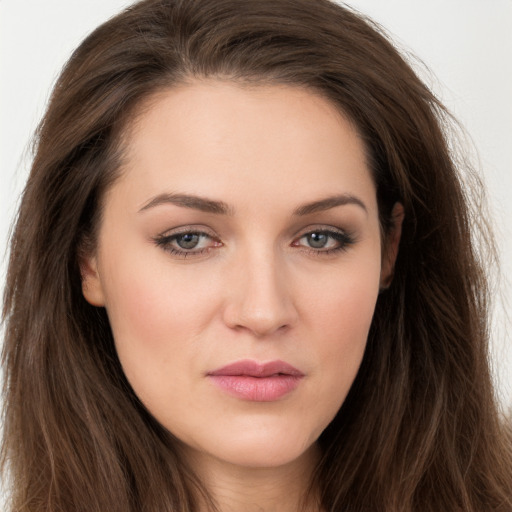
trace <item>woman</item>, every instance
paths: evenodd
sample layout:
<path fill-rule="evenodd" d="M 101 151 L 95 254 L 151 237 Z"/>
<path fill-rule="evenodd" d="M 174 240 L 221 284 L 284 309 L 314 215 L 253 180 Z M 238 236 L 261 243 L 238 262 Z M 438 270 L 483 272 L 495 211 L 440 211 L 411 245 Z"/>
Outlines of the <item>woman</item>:
<path fill-rule="evenodd" d="M 12 511 L 245 510 L 371 511 L 511 510 L 512 461 L 510 429 L 501 422 L 494 400 L 487 361 L 486 282 L 470 230 L 473 218 L 441 128 L 449 116 L 376 27 L 329 1 L 144 0 L 95 30 L 74 53 L 58 82 L 38 133 L 38 147 L 13 236 L 5 305 L 6 338 L 4 356 L 7 383 L 4 452 L 12 483 Z"/>

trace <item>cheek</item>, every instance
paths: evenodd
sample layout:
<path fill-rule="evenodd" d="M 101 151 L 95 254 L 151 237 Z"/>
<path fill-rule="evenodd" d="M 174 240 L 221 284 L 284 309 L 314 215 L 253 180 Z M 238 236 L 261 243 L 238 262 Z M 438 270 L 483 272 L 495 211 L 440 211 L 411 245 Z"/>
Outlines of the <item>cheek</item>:
<path fill-rule="evenodd" d="M 325 415 L 325 423 L 330 422 L 341 406 L 358 372 L 363 356 L 378 294 L 380 267 L 380 261 L 358 268 L 352 268 L 350 272 L 342 272 L 333 275 L 323 291 L 317 290 L 317 296 L 312 309 L 314 316 L 310 317 L 317 348 L 317 374 L 322 392 L 318 394 L 317 408 Z"/>
<path fill-rule="evenodd" d="M 375 307 L 379 289 L 380 260 L 374 256 L 375 251 L 371 251 L 366 258 L 360 257 L 347 260 L 344 264 L 334 268 L 324 276 L 319 284 L 313 287 L 307 308 L 312 312 L 311 316 L 306 310 L 304 314 L 319 332 L 328 332 L 334 347 L 365 342 Z M 335 342 L 342 339 L 342 343 Z"/>
<path fill-rule="evenodd" d="M 173 268 L 167 260 L 167 255 L 145 248 L 138 250 L 134 246 L 128 256 L 121 254 L 110 259 L 111 264 L 105 266 L 104 273 L 107 277 L 105 285 L 106 306 L 113 329 L 119 332 L 119 340 L 137 339 L 148 344 L 159 345 L 163 342 L 168 343 L 175 337 L 176 333 L 187 332 L 195 326 L 200 327 L 208 317 L 214 291 L 209 285 L 209 281 L 197 272 L 192 272 L 187 268 Z"/>
<path fill-rule="evenodd" d="M 177 271 L 170 272 L 168 268 L 147 256 L 141 260 L 134 251 L 131 258 L 112 259 L 117 263 L 104 270 L 109 277 L 105 284 L 106 306 L 119 358 L 126 376 L 141 399 L 148 407 L 163 394 L 162 382 L 166 382 L 167 394 L 172 389 L 191 384 L 182 382 L 184 375 L 196 373 L 194 356 L 201 333 L 214 314 L 215 307 L 212 287 L 205 279 L 191 279 L 190 273 Z"/>

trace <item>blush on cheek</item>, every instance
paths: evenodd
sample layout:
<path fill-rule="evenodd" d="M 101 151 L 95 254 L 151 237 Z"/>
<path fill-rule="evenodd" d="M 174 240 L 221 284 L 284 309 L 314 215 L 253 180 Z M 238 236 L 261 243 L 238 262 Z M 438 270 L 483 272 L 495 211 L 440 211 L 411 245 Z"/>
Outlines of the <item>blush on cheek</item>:
<path fill-rule="evenodd" d="M 343 291 L 338 292 L 337 300 L 330 301 L 328 308 L 324 309 L 323 323 L 324 331 L 330 333 L 330 349 L 325 354 L 324 365 L 340 376 L 340 387 L 349 389 L 358 370 L 363 357 L 378 295 L 378 289 L 373 280 L 357 284 L 355 280 L 344 284 Z"/>
<path fill-rule="evenodd" d="M 328 329 L 332 332 L 338 327 L 341 333 L 356 329 L 368 330 L 373 316 L 378 295 L 379 286 L 378 272 L 368 272 L 364 273 L 354 269 L 349 277 L 332 280 L 333 286 L 322 290 L 323 299 L 320 295 L 315 299 L 318 306 L 317 314 L 323 317 Z M 330 300 L 324 299 L 326 295 Z"/>

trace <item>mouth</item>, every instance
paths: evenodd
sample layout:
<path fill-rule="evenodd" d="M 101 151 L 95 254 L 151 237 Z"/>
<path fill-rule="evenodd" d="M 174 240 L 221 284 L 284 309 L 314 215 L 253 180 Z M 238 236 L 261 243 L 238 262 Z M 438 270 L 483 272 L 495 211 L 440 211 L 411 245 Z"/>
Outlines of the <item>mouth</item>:
<path fill-rule="evenodd" d="M 295 390 L 304 376 L 302 372 L 288 363 L 281 361 L 272 361 L 264 364 L 249 360 L 243 360 L 228 365 L 208 373 L 207 377 L 223 391 L 230 395 L 243 400 L 259 402 L 272 402 L 282 398 Z"/>

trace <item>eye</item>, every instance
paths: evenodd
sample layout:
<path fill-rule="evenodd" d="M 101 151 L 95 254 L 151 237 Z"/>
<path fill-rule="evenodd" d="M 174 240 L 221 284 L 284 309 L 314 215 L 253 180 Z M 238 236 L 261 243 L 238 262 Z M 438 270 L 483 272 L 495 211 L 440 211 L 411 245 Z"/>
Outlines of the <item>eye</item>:
<path fill-rule="evenodd" d="M 332 243 L 333 239 L 329 235 L 328 233 L 322 232 L 314 232 L 310 233 L 304 237 L 310 247 L 318 249 L 322 249 L 328 247 L 330 242 Z"/>
<path fill-rule="evenodd" d="M 343 250 L 347 250 L 350 245 L 354 243 L 354 240 L 352 236 L 346 232 L 332 229 L 319 229 L 307 232 L 293 242 L 291 246 L 299 247 L 303 247 L 314 252 L 325 254 Z"/>
<path fill-rule="evenodd" d="M 156 245 L 162 248 L 173 255 L 184 257 L 203 254 L 211 249 L 222 245 L 220 241 L 208 233 L 200 231 L 190 230 L 186 230 L 175 233 L 165 234 L 154 239 Z"/>
<path fill-rule="evenodd" d="M 195 249 L 205 237 L 205 236 L 198 233 L 186 233 L 182 235 L 176 235 L 174 238 L 175 243 L 182 249 Z"/>

